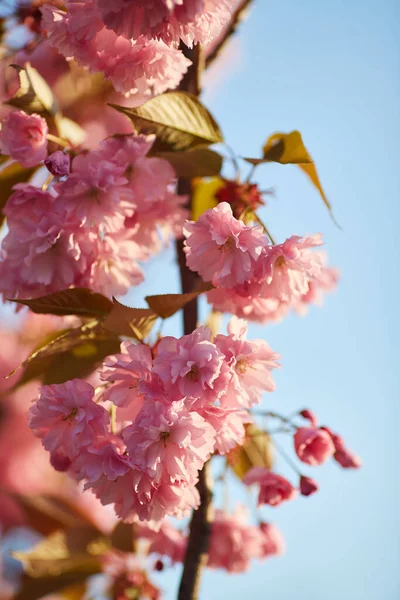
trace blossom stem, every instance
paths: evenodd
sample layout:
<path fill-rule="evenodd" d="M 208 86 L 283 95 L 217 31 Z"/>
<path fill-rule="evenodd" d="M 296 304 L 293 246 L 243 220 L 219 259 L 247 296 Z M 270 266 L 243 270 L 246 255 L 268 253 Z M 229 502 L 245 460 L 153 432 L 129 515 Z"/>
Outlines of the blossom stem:
<path fill-rule="evenodd" d="M 190 525 L 188 543 L 178 595 L 178 600 L 194 600 L 198 599 L 202 571 L 207 561 L 207 554 L 211 533 L 212 511 L 212 500 L 210 464 L 206 462 L 199 474 L 199 480 L 197 484 L 197 488 L 200 498 L 200 505 L 192 514 Z M 180 86 L 180 90 L 189 92 L 197 96 L 200 94 L 201 86 L 200 78 L 203 65 L 201 50 L 199 45 L 189 48 L 182 44 L 181 48 L 185 56 L 192 61 L 192 65 L 189 69 Z M 183 293 L 191 292 L 199 282 L 199 276 L 187 268 L 183 240 L 178 240 L 176 244 L 181 283 Z M 195 299 L 183 308 L 183 318 L 184 334 L 190 334 L 197 327 L 198 313 L 198 301 Z M 178 187 L 179 193 L 188 195 L 187 207 L 190 211 L 192 202 L 192 188 L 190 180 L 181 178 Z"/>
<path fill-rule="evenodd" d="M 64 148 L 66 148 L 70 147 L 70 145 L 67 140 L 63 139 L 50 133 L 46 135 L 48 140 L 53 142 Z"/>
<path fill-rule="evenodd" d="M 258 223 L 264 228 L 265 232 L 273 245 L 277 244 L 266 226 L 257 214 L 255 212 L 255 217 Z"/>
<path fill-rule="evenodd" d="M 288 455 L 284 449 L 277 443 L 275 439 L 272 440 L 272 441 L 275 447 L 278 452 L 284 459 L 293 470 L 294 470 L 301 478 L 302 474 L 299 470 L 296 465 Z"/>

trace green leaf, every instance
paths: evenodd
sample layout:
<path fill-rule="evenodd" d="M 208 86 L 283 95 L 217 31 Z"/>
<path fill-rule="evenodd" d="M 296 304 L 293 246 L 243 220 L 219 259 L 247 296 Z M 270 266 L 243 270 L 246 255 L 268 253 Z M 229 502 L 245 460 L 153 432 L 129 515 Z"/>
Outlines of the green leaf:
<path fill-rule="evenodd" d="M 103 323 L 104 328 L 115 334 L 129 337 L 133 337 L 141 341 L 149 335 L 154 324 L 158 317 L 156 313 L 149 309 L 137 308 L 128 307 L 120 303 L 113 297 L 113 308 Z"/>
<path fill-rule="evenodd" d="M 58 111 L 58 105 L 49 86 L 38 72 L 38 71 L 31 66 L 30 63 L 26 63 L 25 68 L 15 65 L 11 65 L 18 73 L 20 81 L 20 85 L 19 89 L 13 97 L 5 103 L 29 113 L 45 113 L 55 115 Z"/>
<path fill-rule="evenodd" d="M 252 424 L 246 426 L 246 436 L 245 441 L 241 446 L 237 446 L 227 454 L 227 461 L 231 468 L 238 478 L 242 480 L 248 471 L 255 466 L 271 469 L 273 460 L 271 438 Z"/>
<path fill-rule="evenodd" d="M 76 315 L 80 317 L 95 317 L 99 318 L 107 316 L 113 307 L 113 303 L 109 299 L 102 295 L 85 288 L 73 288 L 36 298 L 23 300 L 19 299 L 9 299 L 9 300 L 29 307 L 34 313 L 41 314 L 50 314 L 59 316 Z"/>
<path fill-rule="evenodd" d="M 38 168 L 39 167 L 26 168 L 22 167 L 18 162 L 14 162 L 8 165 L 6 163 L 0 170 L 0 228 L 6 217 L 2 213 L 2 212 L 12 191 L 13 186 L 19 183 L 23 183 L 28 181 Z"/>
<path fill-rule="evenodd" d="M 134 108 L 128 108 L 114 104 L 110 105 L 130 118 L 138 132 L 148 134 L 156 134 L 158 143 L 154 151 L 182 151 L 201 145 L 208 145 L 224 141 L 218 125 L 210 113 L 196 97 L 188 93 L 179 91 L 166 93 L 153 98 L 141 106 Z"/>
<path fill-rule="evenodd" d="M 40 379 L 45 385 L 64 382 L 70 379 L 84 377 L 91 373 L 108 355 L 120 352 L 120 341 L 118 337 L 106 329 L 96 320 L 76 328 L 61 332 L 57 337 L 43 342 L 39 346 L 21 365 L 24 369 L 22 377 L 15 387 L 19 387 L 31 380 Z"/>
<path fill-rule="evenodd" d="M 199 148 L 201 147 L 179 152 L 158 152 L 154 154 L 158 157 L 165 159 L 172 165 L 178 177 L 188 178 L 192 179 L 198 177 L 202 177 L 218 175 L 221 170 L 223 162 L 223 157 L 218 153 L 207 148 Z"/>

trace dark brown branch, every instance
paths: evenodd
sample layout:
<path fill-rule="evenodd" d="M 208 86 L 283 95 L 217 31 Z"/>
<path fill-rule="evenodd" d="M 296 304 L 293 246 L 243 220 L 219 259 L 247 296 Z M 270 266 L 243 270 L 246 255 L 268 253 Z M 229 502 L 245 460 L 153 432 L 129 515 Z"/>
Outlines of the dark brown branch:
<path fill-rule="evenodd" d="M 199 480 L 197 487 L 200 497 L 200 506 L 193 512 L 190 527 L 188 544 L 178 596 L 178 600 L 196 600 L 198 596 L 202 570 L 206 561 L 211 529 L 212 494 L 209 479 L 209 465 L 207 462 L 199 474 Z M 181 84 L 180 89 L 191 93 L 197 96 L 200 94 L 200 76 L 202 69 L 201 49 L 198 45 L 192 49 L 182 46 L 182 52 L 192 61 L 192 65 Z M 182 291 L 184 293 L 192 291 L 199 281 L 198 275 L 188 269 L 183 248 L 183 240 L 178 240 L 176 244 Z M 184 307 L 183 314 L 184 333 L 189 334 L 197 327 L 198 315 L 198 303 L 196 299 Z M 186 179 L 180 179 L 178 188 L 180 193 L 188 196 L 187 208 L 191 210 L 191 181 Z"/>
<path fill-rule="evenodd" d="M 246 12 L 249 8 L 253 0 L 243 0 L 235 11 L 232 16 L 229 24 L 224 34 L 210 53 L 206 58 L 205 65 L 207 69 L 220 54 L 225 47 L 228 42 L 231 38 L 236 32 L 242 21 L 246 17 Z"/>

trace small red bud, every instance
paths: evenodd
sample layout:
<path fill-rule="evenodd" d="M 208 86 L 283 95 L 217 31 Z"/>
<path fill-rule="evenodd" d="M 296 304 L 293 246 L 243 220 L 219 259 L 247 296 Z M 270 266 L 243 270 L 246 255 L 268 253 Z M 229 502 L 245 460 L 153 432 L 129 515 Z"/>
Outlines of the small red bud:
<path fill-rule="evenodd" d="M 317 483 L 311 478 L 303 476 L 301 476 L 300 479 L 300 491 L 303 496 L 309 496 L 313 494 L 318 491 L 319 487 Z"/>
<path fill-rule="evenodd" d="M 318 420 L 314 413 L 311 410 L 307 409 L 303 409 L 303 410 L 299 412 L 299 415 L 303 417 L 305 419 L 309 420 L 312 426 L 315 427 L 318 425 Z"/>
<path fill-rule="evenodd" d="M 154 565 L 154 569 L 159 572 L 163 571 L 164 569 L 164 564 L 161 560 L 157 560 Z"/>

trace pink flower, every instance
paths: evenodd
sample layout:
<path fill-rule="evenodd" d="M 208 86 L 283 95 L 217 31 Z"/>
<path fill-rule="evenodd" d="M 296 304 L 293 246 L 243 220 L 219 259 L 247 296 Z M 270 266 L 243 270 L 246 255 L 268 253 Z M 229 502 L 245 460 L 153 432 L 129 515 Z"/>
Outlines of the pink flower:
<path fill-rule="evenodd" d="M 275 556 L 282 555 L 285 550 L 285 543 L 282 534 L 276 526 L 270 523 L 264 522 L 260 524 L 259 528 L 264 537 L 262 547 L 264 557 Z"/>
<path fill-rule="evenodd" d="M 334 268 L 325 266 L 323 265 L 319 274 L 308 282 L 308 290 L 299 300 L 295 305 L 295 310 L 300 314 L 305 314 L 309 304 L 321 305 L 323 301 L 323 297 L 325 292 L 333 291 L 337 286 L 340 276 L 339 270 Z M 320 253 L 323 264 L 325 261 L 325 256 Z"/>
<path fill-rule="evenodd" d="M 208 328 L 199 327 L 192 334 L 184 336 L 178 340 L 173 337 L 164 337 L 158 345 L 158 352 L 154 362 L 153 370 L 161 379 L 167 392 L 174 401 L 184 397 L 202 398 L 206 401 L 214 401 L 225 391 L 229 376 L 229 370 L 222 353 L 211 340 L 211 332 Z"/>
<path fill-rule="evenodd" d="M 238 286 L 234 289 L 227 289 L 221 288 L 213 289 L 207 293 L 207 300 L 212 306 L 214 311 L 233 314 L 240 318 L 260 323 L 265 323 L 273 321 L 278 322 L 282 320 L 288 313 L 291 307 L 289 303 L 285 303 L 276 298 L 272 298 L 268 297 L 264 298 L 259 295 L 260 291 L 260 286 L 257 281 L 255 290 L 253 293 L 251 284 L 247 285 Z"/>
<path fill-rule="evenodd" d="M 103 368 L 100 373 L 100 377 L 104 381 L 112 383 L 106 390 L 103 397 L 104 401 L 109 400 L 119 407 L 129 407 L 132 405 L 137 406 L 140 410 L 143 398 L 138 386 L 141 381 L 150 379 L 152 366 L 152 356 L 150 348 L 143 344 L 135 344 L 126 340 L 121 346 L 121 354 L 113 355 L 106 358 L 103 364 Z"/>
<path fill-rule="evenodd" d="M 125 446 L 120 438 L 116 436 L 110 435 L 98 438 L 97 440 L 81 450 L 72 465 L 72 469 L 77 480 L 86 480 L 86 489 L 100 480 L 105 481 L 114 481 L 123 476 L 130 470 L 130 465 L 127 457 L 124 456 Z"/>
<path fill-rule="evenodd" d="M 196 222 L 188 221 L 184 229 L 184 235 L 186 236 L 185 249 L 187 266 L 192 270 L 198 272 L 205 281 L 211 281 L 213 285 L 227 288 L 231 288 L 250 280 L 254 277 L 260 256 L 264 253 L 267 245 L 267 239 L 263 232 L 262 228 L 258 226 L 250 227 L 233 217 L 232 210 L 228 203 L 223 202 L 213 209 L 207 210 Z"/>
<path fill-rule="evenodd" d="M 301 476 L 300 479 L 300 491 L 301 495 L 305 496 L 309 496 L 313 494 L 318 491 L 319 487 L 317 483 L 311 478 L 303 476 Z"/>
<path fill-rule="evenodd" d="M 327 427 L 322 427 L 321 429 L 327 432 L 330 436 L 333 442 L 335 450 L 333 457 L 343 468 L 360 468 L 362 465 L 361 459 L 356 455 L 347 449 L 343 440 L 342 437 L 334 433 Z"/>
<path fill-rule="evenodd" d="M 259 484 L 260 488 L 258 500 L 258 505 L 267 504 L 271 506 L 277 506 L 285 501 L 294 499 L 297 495 L 297 491 L 288 480 L 278 474 L 274 473 L 263 467 L 253 467 L 245 476 L 243 480 L 246 485 Z"/>
<path fill-rule="evenodd" d="M 63 177 L 68 175 L 70 171 L 70 156 L 64 152 L 57 150 L 50 155 L 45 159 L 44 163 L 49 172 L 56 177 Z"/>
<path fill-rule="evenodd" d="M 292 236 L 282 244 L 270 246 L 264 256 L 263 260 L 264 278 L 265 284 L 261 295 L 265 297 L 274 297 L 284 302 L 291 302 L 307 294 L 309 287 L 309 281 L 320 274 L 322 266 L 321 254 L 310 250 L 322 244 L 321 234 L 303 237 Z"/>
<path fill-rule="evenodd" d="M 235 4 L 234 0 L 184 0 L 140 0 L 133 3 L 128 0 L 119 0 L 112 5 L 106 0 L 96 0 L 96 4 L 100 14 L 106 26 L 114 31 L 119 35 L 135 39 L 141 35 L 151 38 L 161 38 L 169 44 L 178 44 L 181 38 L 187 45 L 191 46 L 195 43 L 207 44 L 220 33 L 228 21 Z"/>
<path fill-rule="evenodd" d="M 231 381 L 226 397 L 221 400 L 225 404 L 249 408 L 253 405 L 261 402 L 262 391 L 271 392 L 276 388 L 271 375 L 272 369 L 279 367 L 278 359 L 280 358 L 279 354 L 273 352 L 267 343 L 262 340 L 246 341 L 247 327 L 245 321 L 232 318 L 228 326 L 228 336 L 220 335 L 216 336 L 215 343 L 218 349 L 224 354 L 225 358 L 231 369 Z"/>
<path fill-rule="evenodd" d="M 9 113 L 2 122 L 2 126 L 0 132 L 0 152 L 11 157 L 20 162 L 22 166 L 29 168 L 37 165 L 45 159 L 47 155 L 47 140 L 48 128 L 45 119 L 36 114 L 29 115 L 20 110 L 16 110 Z"/>
<path fill-rule="evenodd" d="M 111 81 L 116 90 L 126 95 L 138 94 L 142 95 L 159 94 L 178 85 L 190 63 L 177 48 L 169 46 L 160 40 L 149 40 L 141 35 L 135 40 L 116 35 L 113 31 L 107 30 L 96 12 L 92 1 L 88 0 L 84 2 L 69 2 L 67 13 L 48 5 L 42 7 L 42 25 L 48 36 L 48 42 L 68 59 L 73 58 L 80 65 L 88 68 L 90 72 L 103 72 L 105 77 Z"/>
<path fill-rule="evenodd" d="M 29 411 L 29 425 L 35 435 L 41 439 L 44 447 L 51 453 L 62 454 L 72 459 L 76 457 L 82 448 L 93 443 L 99 435 L 106 435 L 109 422 L 109 416 L 106 410 L 93 401 L 94 388 L 82 380 L 76 379 L 62 384 L 45 386 L 41 388 L 39 398 Z"/>
<path fill-rule="evenodd" d="M 165 556 L 169 558 L 173 564 L 183 562 L 185 555 L 187 543 L 187 538 L 183 533 L 175 528 L 167 521 L 163 521 L 159 530 L 155 530 L 145 525 L 141 525 L 139 524 L 135 526 L 135 532 L 138 538 L 148 540 L 150 543 L 148 550 L 148 554 L 157 554 L 161 556 Z"/>
<path fill-rule="evenodd" d="M 215 444 L 214 451 L 222 455 L 225 454 L 238 445 L 243 443 L 245 436 L 245 430 L 244 425 L 252 420 L 248 412 L 244 410 L 239 410 L 236 408 L 229 408 L 218 406 L 212 406 L 206 405 L 198 410 L 199 414 L 212 426 L 215 432 Z"/>
<path fill-rule="evenodd" d="M 272 546 L 275 540 L 275 548 L 278 544 L 278 539 L 274 540 L 273 532 L 269 532 L 269 536 L 259 528 L 248 524 L 247 519 L 247 513 L 243 507 L 239 507 L 232 515 L 228 515 L 220 510 L 216 510 L 214 520 L 212 524 L 212 531 L 207 564 L 209 568 L 221 568 L 233 573 L 239 573 L 247 571 L 250 565 L 252 559 L 257 558 L 262 559 L 274 553 Z"/>
<path fill-rule="evenodd" d="M 79 220 L 84 226 L 92 228 L 96 225 L 105 225 L 108 231 L 117 231 L 123 227 L 124 218 L 133 215 L 135 207 L 132 201 L 132 195 L 127 185 L 128 181 L 124 174 L 124 166 L 119 166 L 114 162 L 103 159 L 101 152 L 93 151 L 85 154 L 81 153 L 72 160 L 72 170 L 67 180 L 57 183 L 53 188 L 59 195 L 58 202 L 63 208 L 67 219 L 73 217 Z"/>
<path fill-rule="evenodd" d="M 296 453 L 301 461 L 314 466 L 323 464 L 325 462 L 333 455 L 335 449 L 330 435 L 322 429 L 318 429 L 310 427 L 298 428 L 294 437 L 294 445 Z"/>
<path fill-rule="evenodd" d="M 214 447 L 214 430 L 197 412 L 189 412 L 182 402 L 177 402 L 169 406 L 159 402 L 151 404 L 146 403 L 133 424 L 123 430 L 122 436 L 127 448 L 131 464 L 136 468 L 149 474 L 154 484 L 158 484 L 164 481 L 175 483 L 183 482 L 192 484 L 196 481 L 198 472 L 209 457 Z"/>

